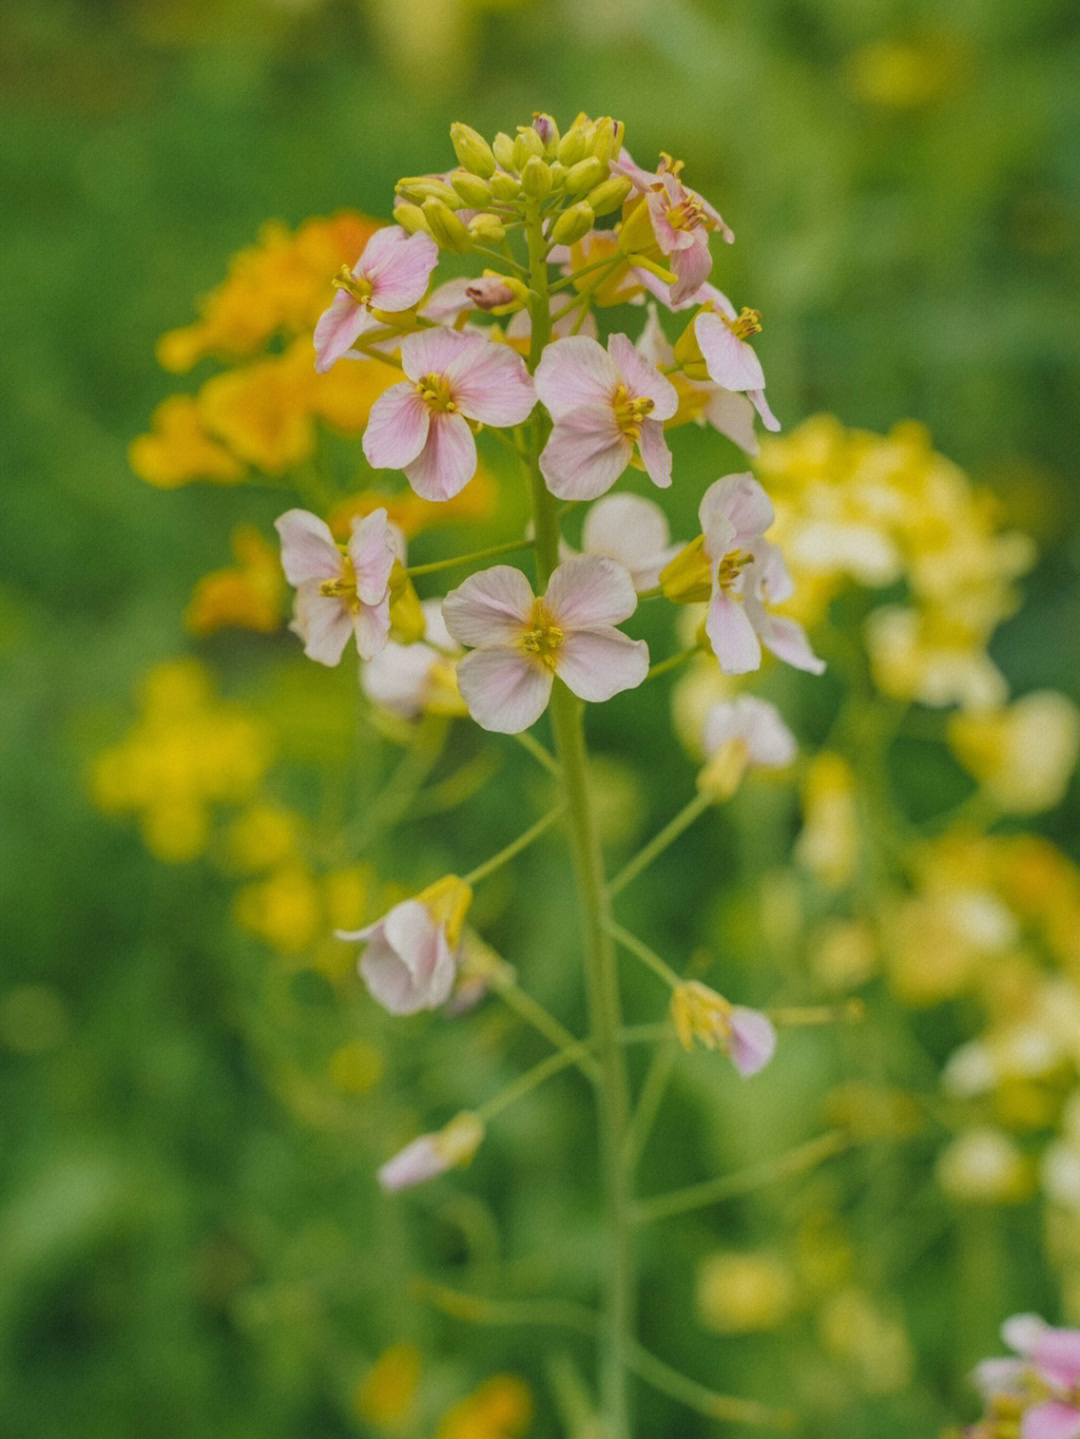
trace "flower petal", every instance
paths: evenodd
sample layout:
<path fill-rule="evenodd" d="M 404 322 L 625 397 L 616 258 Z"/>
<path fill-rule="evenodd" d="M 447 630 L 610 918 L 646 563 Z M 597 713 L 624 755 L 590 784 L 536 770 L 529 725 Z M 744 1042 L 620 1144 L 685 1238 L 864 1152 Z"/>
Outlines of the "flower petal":
<path fill-rule="evenodd" d="M 1074 1389 L 1080 1382 L 1080 1331 L 1047 1326 L 1038 1336 L 1029 1352 L 1029 1358 L 1045 1379 L 1061 1388 Z"/>
<path fill-rule="evenodd" d="M 538 463 L 549 490 L 559 498 L 579 500 L 595 499 L 610 489 L 629 464 L 633 451 L 632 444 L 618 427 L 610 404 L 601 405 L 591 404 L 573 411 L 556 422 Z"/>
<path fill-rule="evenodd" d="M 765 1066 L 773 1056 L 776 1046 L 776 1033 L 772 1024 L 764 1014 L 748 1008 L 734 1007 L 729 1017 L 728 1053 L 736 1070 L 745 1077 L 752 1075 Z"/>
<path fill-rule="evenodd" d="M 754 406 L 746 395 L 716 387 L 703 412 L 704 417 L 711 426 L 731 440 L 749 456 L 755 456 L 760 452 L 754 426 Z"/>
<path fill-rule="evenodd" d="M 377 1172 L 378 1183 L 384 1191 L 395 1192 L 423 1183 L 445 1172 L 450 1166 L 431 1135 L 424 1135 L 413 1141 L 379 1168 Z"/>
<path fill-rule="evenodd" d="M 793 620 L 784 617 L 769 615 L 759 629 L 761 642 L 777 657 L 796 668 L 814 674 L 822 674 L 827 666 L 812 650 L 803 627 Z"/>
<path fill-rule="evenodd" d="M 377 398 L 372 406 L 362 442 L 363 453 L 374 468 L 401 469 L 417 458 L 427 441 L 431 411 L 411 383 L 395 384 Z"/>
<path fill-rule="evenodd" d="M 556 421 L 585 404 L 605 405 L 609 408 L 618 383 L 616 365 L 598 342 L 585 336 L 571 336 L 554 342 L 546 348 L 535 372 L 534 381 L 537 395 Z"/>
<path fill-rule="evenodd" d="M 421 231 L 408 236 L 399 227 L 388 227 L 375 233 L 369 242 L 364 257 L 366 273 L 372 283 L 371 304 L 374 308 L 393 312 L 408 309 L 418 303 L 426 292 L 431 274 L 438 260 L 438 249 L 434 241 Z M 371 252 L 382 235 L 392 236 L 396 228 L 398 237 L 391 245 L 388 237 L 374 257 Z"/>
<path fill-rule="evenodd" d="M 611 336 L 608 345 L 609 353 L 632 396 L 636 398 L 647 397 L 653 401 L 652 418 L 659 422 L 673 417 L 678 407 L 678 394 L 672 383 L 650 364 L 624 333 L 618 333 Z"/>
<path fill-rule="evenodd" d="M 318 581 L 308 581 L 297 588 L 294 617 L 290 627 L 304 641 L 305 653 L 309 658 L 329 666 L 335 666 L 340 662 L 344 649 L 353 630 L 351 614 L 341 600 L 321 594 Z"/>
<path fill-rule="evenodd" d="M 739 674 L 758 669 L 761 663 L 761 647 L 756 633 L 743 607 L 719 588 L 710 602 L 706 620 L 706 632 L 724 674 Z"/>
<path fill-rule="evenodd" d="M 489 342 L 485 336 L 475 329 L 459 332 L 443 327 L 421 331 L 407 337 L 401 343 L 401 361 L 404 372 L 410 380 L 417 382 L 430 373 L 442 375 L 465 354 L 483 349 Z"/>
<path fill-rule="evenodd" d="M 378 605 L 385 596 L 391 572 L 396 557 L 386 510 L 379 508 L 363 518 L 354 519 L 348 549 L 349 557 L 355 573 L 358 599 L 365 605 Z"/>
<path fill-rule="evenodd" d="M 589 508 L 582 530 L 582 549 L 589 554 L 606 556 L 615 560 L 629 570 L 635 590 L 650 588 L 658 583 L 658 574 L 670 557 L 670 533 L 667 517 L 658 505 L 645 498 L 628 493 L 606 495 Z"/>
<path fill-rule="evenodd" d="M 1080 1439 L 1080 1409 L 1070 1403 L 1053 1400 L 1029 1409 L 1022 1418 L 1020 1431 L 1021 1439 Z"/>
<path fill-rule="evenodd" d="M 654 484 L 662 488 L 670 487 L 672 480 L 672 455 L 666 442 L 662 423 L 649 417 L 641 421 L 638 443 L 638 449 L 647 474 Z"/>
<path fill-rule="evenodd" d="M 359 604 L 352 612 L 353 629 L 360 658 L 365 661 L 370 660 L 385 647 L 390 629 L 390 602 L 388 595 L 376 605 Z"/>
<path fill-rule="evenodd" d="M 467 422 L 461 414 L 446 412 L 431 413 L 426 443 L 417 457 L 402 468 L 413 490 L 423 498 L 434 501 L 445 501 L 459 493 L 477 471 L 477 453 L 475 440 Z"/>
<path fill-rule="evenodd" d="M 773 432 L 778 432 L 781 428 L 781 424 L 772 411 L 765 397 L 763 389 L 750 389 L 746 391 L 747 397 L 759 414 L 766 429 Z"/>
<path fill-rule="evenodd" d="M 566 637 L 558 652 L 557 675 L 575 695 L 588 702 L 603 702 L 620 692 L 640 685 L 646 677 L 649 666 L 649 651 L 645 641 L 635 641 L 610 626 L 592 630 L 576 630 Z"/>
<path fill-rule="evenodd" d="M 694 332 L 706 363 L 709 376 L 716 384 L 733 391 L 759 391 L 764 389 L 765 378 L 759 359 L 751 346 L 736 336 L 722 316 L 710 311 L 701 311 L 694 321 Z"/>
<path fill-rule="evenodd" d="M 498 646 L 472 651 L 459 662 L 457 673 L 459 690 L 473 719 L 486 730 L 503 733 L 518 733 L 529 728 L 541 715 L 550 697 L 553 678 L 550 670 L 529 660 L 524 653 L 508 647 Z"/>
<path fill-rule="evenodd" d="M 274 521 L 281 540 L 281 564 L 289 584 L 296 586 L 308 581 L 339 578 L 342 573 L 342 557 L 330 530 L 324 521 L 312 513 L 301 509 L 291 509 Z"/>
<path fill-rule="evenodd" d="M 442 607 L 442 617 L 451 636 L 460 643 L 470 646 L 513 645 L 528 623 L 535 597 L 524 574 L 512 566 L 499 565 L 476 573 L 446 595 Z"/>
<path fill-rule="evenodd" d="M 499 428 L 521 424 L 529 416 L 536 402 L 532 380 L 521 357 L 514 351 L 499 343 L 487 342 L 474 350 L 464 354 L 449 367 L 446 373 L 455 401 L 464 414 L 485 424 Z"/>
<path fill-rule="evenodd" d="M 621 564 L 607 557 L 592 554 L 575 556 L 561 563 L 552 573 L 543 603 L 558 624 L 567 632 L 617 624 L 631 615 L 637 607 L 637 597 L 628 570 Z"/>
<path fill-rule="evenodd" d="M 747 472 L 727 476 L 717 481 L 706 490 L 699 507 L 699 519 L 707 539 L 712 531 L 722 535 L 725 522 L 731 525 L 735 532 L 733 544 L 729 543 L 715 558 L 733 547 L 746 548 L 774 522 L 774 511 L 770 499 L 753 475 Z M 707 546 L 710 557 L 714 558 L 713 547 Z"/>
<path fill-rule="evenodd" d="M 375 322 L 367 309 L 346 292 L 339 290 L 330 305 L 319 318 L 314 333 L 314 345 L 316 353 L 315 370 L 323 374 L 349 351 L 357 338 L 367 330 L 375 327 Z"/>

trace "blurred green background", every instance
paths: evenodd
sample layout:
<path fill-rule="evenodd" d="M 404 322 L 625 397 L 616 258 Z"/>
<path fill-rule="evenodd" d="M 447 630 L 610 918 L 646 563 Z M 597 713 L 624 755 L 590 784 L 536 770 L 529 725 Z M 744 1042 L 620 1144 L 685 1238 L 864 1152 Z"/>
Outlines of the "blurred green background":
<path fill-rule="evenodd" d="M 126 1436 L 329 1436 L 376 1432 L 352 1402 L 356 1383 L 381 1347 L 406 1336 L 425 1353 L 430 1414 L 498 1367 L 545 1379 L 528 1335 L 460 1334 L 411 1298 L 404 1280 L 418 1252 L 452 1265 L 462 1244 L 445 1215 L 386 1204 L 374 1195 L 370 1169 L 402 1129 L 472 1098 L 506 1039 L 488 1019 L 470 1068 L 440 1031 L 390 1062 L 403 1100 L 320 1127 L 288 1066 L 379 1021 L 346 1013 L 318 981 L 288 995 L 294 1022 L 284 1058 L 255 980 L 262 959 L 228 927 L 228 889 L 197 866 L 164 867 L 88 802 L 89 759 L 130 725 L 132 688 L 147 666 L 184 648 L 178 617 L 197 576 L 228 561 L 228 532 L 240 516 L 268 521 L 279 506 L 218 488 L 154 492 L 129 473 L 126 446 L 177 382 L 157 369 L 152 350 L 271 216 L 291 224 L 347 206 L 386 216 L 395 178 L 449 163 L 448 123 L 461 118 L 488 135 L 546 109 L 565 123 L 579 110 L 622 117 L 635 158 L 649 165 L 661 148 L 685 159 L 688 182 L 717 204 L 739 239 L 716 278 L 736 301 L 762 310 L 761 354 L 774 410 L 787 426 L 820 409 L 872 430 L 911 416 L 929 425 L 937 447 L 1001 496 L 1008 519 L 1035 534 L 1044 556 L 993 652 L 1017 690 L 1052 684 L 1080 699 L 1076 468 L 1080 409 L 1080 17 L 1072 0 L 729 0 L 517 0 L 104 0 L 21 4 L 7 9 L 1 76 L 4 577 L 0 597 L 3 986 L 1 990 L 0 1431 L 8 1439 Z M 847 1436 L 935 1432 L 1004 1313 L 1054 1296 L 1027 1229 L 1017 1217 L 959 1242 L 948 1224 L 905 1264 L 901 1299 L 928 1359 L 900 1398 L 855 1397 L 841 1410 Z M 592 1153 L 579 1094 L 570 1088 L 513 1120 L 461 1186 L 458 1222 L 483 1254 L 490 1213 L 468 1197 L 481 1188 L 525 1255 L 555 1227 L 567 1237 L 557 1281 L 590 1264 L 595 1237 L 566 1171 Z M 790 1097 L 829 1078 L 831 1040 L 813 1038 L 769 1087 L 758 1124 L 782 1146 Z M 725 1353 L 719 1387 L 789 1402 L 779 1347 L 797 1337 Z M 909 1195 L 886 1155 L 846 1195 L 863 1239 Z M 268 714 L 281 696 L 260 694 L 261 650 L 201 647 Z M 664 1162 L 674 1175 L 739 1158 L 740 1142 L 684 1140 Z M 489 804 L 469 862 L 514 832 L 520 810 L 512 791 Z M 545 960 L 545 938 L 504 924 L 502 942 L 524 974 Z M 689 1300 L 674 1281 L 651 1323 L 677 1331 Z M 730 1217 L 743 1238 L 772 1234 L 781 1206 L 765 1201 L 754 1219 Z M 1076 790 L 1047 828 L 1076 857 Z M 674 1270 L 716 1234 L 705 1217 L 677 1254 L 652 1256 Z M 414 829 L 412 843 L 456 862 L 446 829 Z M 699 1376 L 717 1362 L 714 1340 L 684 1341 Z M 499 1165 L 520 1169 L 526 1198 L 500 1198 Z M 676 759 L 648 791 L 662 814 Z M 560 887 L 540 857 L 529 872 L 541 890 Z M 711 1433 L 714 1427 L 687 1417 L 673 1433 Z M 389 875 L 396 851 L 385 845 L 375 856 Z M 569 900 L 544 917 L 557 933 Z M 554 1005 L 574 998 L 546 979 Z"/>

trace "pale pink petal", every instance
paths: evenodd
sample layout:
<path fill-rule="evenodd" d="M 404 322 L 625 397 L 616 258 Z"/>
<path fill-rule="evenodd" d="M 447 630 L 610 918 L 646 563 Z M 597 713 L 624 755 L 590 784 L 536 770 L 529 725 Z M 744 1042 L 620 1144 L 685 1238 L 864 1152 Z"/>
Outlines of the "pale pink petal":
<path fill-rule="evenodd" d="M 701 311 L 694 321 L 694 331 L 708 370 L 709 377 L 717 384 L 728 390 L 739 391 L 764 390 L 765 378 L 759 359 L 750 345 L 737 337 L 725 322 L 723 317 L 709 311 Z"/>
<path fill-rule="evenodd" d="M 395 227 L 387 227 L 386 231 L 378 231 L 369 243 L 364 255 L 365 271 L 372 284 L 371 304 L 373 308 L 393 312 L 409 309 L 423 299 L 432 272 L 438 260 L 438 248 L 429 236 L 421 232 L 406 236 L 404 231 L 398 231 L 400 238 L 392 245 L 387 241 L 376 257 L 371 254 L 374 243 L 383 234 L 391 234 Z"/>
<path fill-rule="evenodd" d="M 559 498 L 578 500 L 594 499 L 609 490 L 627 467 L 633 454 L 633 445 L 619 428 L 611 405 L 591 404 L 570 412 L 555 424 L 539 462 L 548 489 Z"/>
<path fill-rule="evenodd" d="M 747 534 L 739 536 L 742 542 L 753 545 L 754 559 L 746 574 L 747 592 L 771 603 L 782 603 L 794 593 L 795 586 L 779 548 L 771 542 Z"/>
<path fill-rule="evenodd" d="M 380 508 L 362 518 L 354 518 L 348 549 L 349 557 L 354 569 L 358 599 L 365 605 L 378 605 L 385 597 L 390 575 L 396 556 L 386 509 Z"/>
<path fill-rule="evenodd" d="M 274 521 L 281 540 L 281 564 L 289 584 L 296 586 L 308 581 L 339 578 L 342 573 L 342 556 L 326 523 L 311 512 L 293 508 Z"/>
<path fill-rule="evenodd" d="M 467 276 L 445 282 L 436 288 L 418 312 L 421 316 L 438 324 L 452 323 L 463 313 L 475 310 L 476 306 L 466 291 L 474 281 Z"/>
<path fill-rule="evenodd" d="M 794 621 L 783 617 L 769 615 L 759 629 L 761 642 L 779 658 L 795 668 L 814 674 L 824 673 L 826 663 L 813 653 L 803 627 Z"/>
<path fill-rule="evenodd" d="M 649 651 L 645 641 L 634 641 L 614 628 L 604 627 L 596 630 L 576 630 L 566 637 L 558 652 L 557 661 L 557 675 L 575 695 L 588 702 L 603 702 L 620 692 L 640 685 L 646 677 L 649 666 Z"/>
<path fill-rule="evenodd" d="M 314 345 L 316 353 L 315 368 L 317 372 L 324 373 L 349 351 L 359 336 L 377 325 L 368 310 L 344 290 L 339 290 L 328 308 L 319 318 L 314 333 Z"/>
<path fill-rule="evenodd" d="M 706 631 L 723 673 L 730 674 L 746 673 L 761 667 L 761 647 L 756 633 L 743 607 L 719 588 L 710 603 L 706 621 Z"/>
<path fill-rule="evenodd" d="M 543 603 L 564 632 L 617 624 L 631 615 L 636 610 L 637 598 L 629 573 L 624 566 L 607 557 L 589 554 L 572 557 L 559 565 L 552 573 Z"/>
<path fill-rule="evenodd" d="M 609 353 L 620 373 L 632 397 L 644 397 L 653 400 L 652 420 L 662 421 L 673 417 L 678 407 L 678 394 L 671 382 L 648 363 L 643 354 L 636 348 L 625 334 L 618 333 L 611 336 L 608 345 Z"/>
<path fill-rule="evenodd" d="M 450 635 L 461 644 L 470 646 L 513 645 L 529 622 L 535 597 L 524 574 L 512 566 L 498 565 L 474 574 L 445 596 L 442 606 L 442 615 Z"/>
<path fill-rule="evenodd" d="M 502 344 L 488 342 L 474 352 L 463 356 L 447 372 L 454 399 L 464 414 L 485 424 L 499 428 L 517 425 L 527 419 L 535 404 L 533 384 L 523 361 L 517 353 Z"/>
<path fill-rule="evenodd" d="M 751 763 L 758 766 L 783 767 L 794 761 L 797 751 L 796 741 L 775 706 L 754 696 L 743 695 L 732 701 L 722 701 L 712 707 L 706 717 L 704 728 L 704 748 L 710 755 L 728 741 L 738 739 L 744 743 Z"/>
<path fill-rule="evenodd" d="M 421 331 L 407 337 L 401 343 L 401 361 L 404 372 L 409 379 L 415 382 L 430 374 L 443 375 L 454 362 L 464 355 L 481 349 L 489 343 L 485 336 L 474 329 L 461 332 L 442 327 Z"/>
<path fill-rule="evenodd" d="M 766 399 L 762 389 L 750 389 L 746 392 L 748 398 L 760 416 L 766 429 L 773 432 L 778 432 L 781 428 L 781 424 L 772 411 Z"/>
<path fill-rule="evenodd" d="M 352 268 L 352 275 L 358 278 L 362 276 L 370 278 L 384 268 L 394 258 L 401 246 L 408 238 L 407 233 L 402 227 L 395 225 L 385 225 L 379 227 L 368 239 L 355 264 Z"/>
<path fill-rule="evenodd" d="M 386 643 L 390 627 L 390 601 L 388 595 L 376 605 L 359 604 L 352 612 L 353 629 L 360 658 L 365 661 L 370 660 L 382 650 Z"/>
<path fill-rule="evenodd" d="M 716 387 L 703 413 L 706 420 L 711 426 L 738 445 L 747 455 L 756 456 L 759 451 L 754 425 L 754 406 L 746 395 Z"/>
<path fill-rule="evenodd" d="M 1021 1420 L 1020 1439 L 1080 1439 L 1080 1408 L 1065 1402 L 1053 1400 L 1028 1410 Z"/>
<path fill-rule="evenodd" d="M 670 532 L 666 516 L 659 506 L 644 498 L 632 494 L 620 493 L 605 496 L 590 507 L 582 529 L 582 548 L 586 553 L 607 556 L 623 564 L 630 573 L 636 591 L 657 585 L 659 570 L 670 560 Z"/>
<path fill-rule="evenodd" d="M 419 1137 L 378 1169 L 377 1176 L 381 1188 L 388 1192 L 396 1192 L 425 1182 L 448 1170 L 448 1163 L 431 1135 Z"/>
<path fill-rule="evenodd" d="M 671 289 L 671 304 L 675 306 L 695 295 L 705 281 L 712 267 L 712 258 L 708 243 L 708 232 L 702 227 L 694 231 L 694 243 L 678 250 L 669 256 L 670 268 L 677 278 L 677 282 Z"/>
<path fill-rule="evenodd" d="M 307 581 L 297 588 L 294 617 L 290 627 L 304 642 L 307 657 L 329 666 L 334 666 L 339 663 L 353 628 L 351 614 L 341 600 L 320 594 L 320 581 Z"/>
<path fill-rule="evenodd" d="M 977 1365 L 971 1376 L 973 1382 L 985 1399 L 991 1399 L 999 1395 L 1023 1395 L 1026 1391 L 1026 1377 L 1031 1371 L 1026 1361 L 1017 1359 L 989 1359 Z"/>
<path fill-rule="evenodd" d="M 611 407 L 611 401 L 618 384 L 618 374 L 614 362 L 597 341 L 583 336 L 573 336 L 555 341 L 545 349 L 534 376 L 536 393 L 556 422 L 586 403 Z"/>
<path fill-rule="evenodd" d="M 390 642 L 360 669 L 360 683 L 365 693 L 371 700 L 403 718 L 414 718 L 422 712 L 427 695 L 430 674 L 440 657 L 438 652 L 423 642 L 407 645 Z"/>
<path fill-rule="evenodd" d="M 400 469 L 413 461 L 422 450 L 427 440 L 430 416 L 428 407 L 411 383 L 401 383 L 391 387 L 376 399 L 372 407 L 362 442 L 363 453 L 375 469 Z"/>
<path fill-rule="evenodd" d="M 774 518 L 773 506 L 766 493 L 749 472 L 727 476 L 717 481 L 706 490 L 699 507 L 699 519 L 708 542 L 711 531 L 722 541 L 727 523 L 734 529 L 734 547 L 747 547 L 772 525 Z M 716 559 L 730 547 L 732 543 L 726 543 L 724 549 L 715 552 Z M 709 543 L 707 552 L 714 557 L 714 547 Z"/>
<path fill-rule="evenodd" d="M 1080 1382 L 1080 1331 L 1047 1326 L 1038 1336 L 1029 1352 L 1029 1357 L 1042 1376 L 1054 1385 L 1069 1389 L 1075 1388 Z"/>
<path fill-rule="evenodd" d="M 752 1075 L 765 1066 L 773 1056 L 776 1046 L 776 1035 L 774 1027 L 764 1014 L 748 1008 L 735 1007 L 729 1017 L 728 1053 L 736 1070 L 745 1077 Z"/>
<path fill-rule="evenodd" d="M 643 420 L 640 424 L 638 447 L 642 462 L 649 477 L 658 487 L 665 488 L 670 487 L 672 480 L 672 455 L 664 437 L 663 423 L 650 417 Z"/>
<path fill-rule="evenodd" d="M 503 733 L 518 733 L 529 728 L 539 718 L 550 698 L 553 677 L 551 671 L 529 659 L 523 652 L 509 647 L 498 646 L 472 651 L 459 662 L 457 672 L 459 691 L 473 719 L 486 730 Z"/>
<path fill-rule="evenodd" d="M 444 502 L 460 492 L 477 471 L 477 453 L 475 440 L 467 421 L 461 414 L 435 411 L 431 414 L 426 444 L 417 457 L 402 468 L 413 490 L 425 499 Z"/>
<path fill-rule="evenodd" d="M 1005 1345 L 1022 1355 L 1028 1355 L 1044 1331 L 1049 1327 L 1044 1319 L 1032 1312 L 1009 1317 L 1001 1326 L 1001 1335 Z"/>

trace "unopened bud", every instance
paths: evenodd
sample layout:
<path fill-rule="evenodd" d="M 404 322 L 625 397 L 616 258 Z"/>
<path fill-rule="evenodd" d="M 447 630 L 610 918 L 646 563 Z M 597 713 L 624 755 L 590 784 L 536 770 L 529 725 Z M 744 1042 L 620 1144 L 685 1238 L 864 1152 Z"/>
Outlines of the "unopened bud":
<path fill-rule="evenodd" d="M 407 233 L 412 234 L 420 232 L 430 234 L 431 232 L 423 212 L 418 205 L 407 201 L 398 200 L 394 205 L 393 214 L 394 221 L 404 229 Z"/>
<path fill-rule="evenodd" d="M 513 202 L 519 200 L 521 195 L 521 186 L 516 176 L 500 171 L 493 174 L 490 180 L 491 193 L 494 199 L 501 202 Z"/>
<path fill-rule="evenodd" d="M 439 199 L 451 209 L 459 208 L 462 202 L 451 185 L 435 176 L 405 177 L 397 183 L 396 192 L 405 198 L 421 205 L 429 198 Z"/>
<path fill-rule="evenodd" d="M 490 204 L 492 196 L 491 188 L 487 181 L 466 170 L 462 169 L 453 172 L 450 177 L 450 184 L 462 202 L 468 207 L 478 209 Z"/>
<path fill-rule="evenodd" d="M 514 141 L 512 154 L 513 166 L 519 173 L 523 171 L 529 159 L 534 157 L 543 159 L 544 150 L 543 142 L 535 130 L 530 126 L 519 128 L 517 136 Z"/>
<path fill-rule="evenodd" d="M 567 170 L 565 166 L 557 160 L 549 162 L 552 178 L 553 189 L 558 189 L 562 187 L 565 182 Z"/>
<path fill-rule="evenodd" d="M 518 298 L 506 277 L 491 273 L 470 282 L 466 288 L 466 295 L 480 310 L 489 311 L 515 304 Z"/>
<path fill-rule="evenodd" d="M 545 155 L 549 158 L 555 154 L 560 138 L 557 125 L 552 116 L 545 113 L 534 113 L 533 128 L 539 136 L 544 146 Z"/>
<path fill-rule="evenodd" d="M 569 168 L 588 156 L 589 150 L 589 129 L 587 120 L 580 115 L 569 131 L 560 140 L 556 151 L 558 160 Z"/>
<path fill-rule="evenodd" d="M 489 212 L 481 212 L 469 220 L 467 227 L 469 234 L 478 241 L 499 243 L 505 236 L 506 232 L 503 222 L 495 215 Z"/>
<path fill-rule="evenodd" d="M 429 231 L 440 248 L 459 253 L 463 253 L 472 248 L 472 241 L 466 226 L 455 213 L 438 198 L 430 198 L 423 203 L 422 209 Z"/>
<path fill-rule="evenodd" d="M 591 206 L 584 200 L 566 209 L 556 220 L 549 237 L 551 243 L 557 245 L 572 245 L 585 236 L 593 227 L 595 217 Z"/>
<path fill-rule="evenodd" d="M 598 159 L 606 166 L 611 160 L 616 152 L 616 123 L 609 117 L 604 117 L 596 122 L 588 149 L 588 151 Z"/>
<path fill-rule="evenodd" d="M 533 155 L 526 162 L 521 171 L 521 185 L 524 192 L 530 199 L 544 199 L 552 190 L 552 180 L 550 168 L 542 158 Z"/>
<path fill-rule="evenodd" d="M 632 191 L 632 182 L 626 176 L 612 176 L 594 187 L 586 196 L 596 215 L 601 216 L 612 213 L 620 208 Z"/>
<path fill-rule="evenodd" d="M 566 176 L 565 187 L 567 194 L 572 196 L 582 194 L 597 186 L 605 176 L 605 167 L 595 156 L 588 156 L 570 167 Z"/>
<path fill-rule="evenodd" d="M 508 171 L 517 169 L 514 162 L 514 142 L 512 138 L 503 132 L 499 132 L 495 137 L 492 146 L 494 157 L 501 168 Z"/>
<path fill-rule="evenodd" d="M 469 126 L 458 121 L 451 125 L 450 134 L 455 153 L 462 167 L 474 175 L 485 179 L 490 178 L 495 168 L 495 157 L 491 147 L 483 136 Z"/>

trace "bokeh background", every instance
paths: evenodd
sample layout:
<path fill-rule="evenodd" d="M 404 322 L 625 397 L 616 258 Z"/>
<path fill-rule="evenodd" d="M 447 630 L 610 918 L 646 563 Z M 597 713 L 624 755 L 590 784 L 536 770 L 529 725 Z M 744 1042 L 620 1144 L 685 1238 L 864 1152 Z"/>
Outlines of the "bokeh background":
<path fill-rule="evenodd" d="M 235 887 L 200 863 L 166 865 L 91 803 L 93 757 L 129 730 L 139 680 L 153 664 L 193 652 L 269 724 L 291 759 L 288 800 L 334 815 L 314 776 L 335 745 L 366 752 L 341 688 L 247 639 L 186 639 L 178 621 L 198 576 L 228 562 L 228 534 L 238 518 L 269 522 L 275 497 L 208 487 L 153 490 L 131 474 L 127 446 L 177 382 L 156 366 L 154 348 L 270 217 L 291 225 L 347 206 L 385 217 L 397 176 L 446 166 L 453 118 L 491 135 L 545 108 L 565 123 L 579 110 L 622 117 L 640 163 L 669 150 L 738 234 L 719 283 L 764 314 L 760 351 L 774 409 L 787 426 L 820 409 L 873 431 L 918 418 L 942 450 L 1000 498 L 1004 520 L 1035 535 L 1042 557 L 992 652 L 1017 693 L 1050 685 L 1080 700 L 1077 464 L 1080 402 L 1080 18 L 1070 0 L 623 0 L 106 0 L 11 5 L 0 59 L 3 329 L 0 793 L 3 797 L 0 1166 L 0 1430 L 11 1439 L 200 1435 L 239 1439 L 435 1432 L 453 1404 L 495 1374 L 521 1374 L 539 1399 L 535 1433 L 555 1433 L 551 1388 L 573 1409 L 568 1368 L 548 1369 L 522 1331 L 471 1328 L 418 1299 L 411 1277 L 463 1266 L 475 1290 L 495 1268 L 503 1230 L 526 1290 L 553 1229 L 562 1236 L 553 1279 L 573 1291 L 592 1262 L 596 1229 L 571 1175 L 593 1152 L 581 1095 L 569 1082 L 515 1116 L 449 1197 L 405 1207 L 378 1198 L 370 1174 L 398 1138 L 473 1100 L 493 1068 L 514 1074 L 513 1033 L 487 1017 L 466 1050 L 440 1030 L 382 1028 L 362 997 L 298 962 L 280 970 L 230 920 Z M 1040 1244 L 1037 1201 L 953 1211 L 927 1180 L 931 1152 L 884 1145 L 824 1189 L 701 1216 L 668 1253 L 664 1231 L 649 1241 L 652 1267 L 676 1277 L 652 1291 L 648 1336 L 720 1389 L 793 1403 L 813 1431 L 861 1436 L 930 1433 L 972 1405 L 962 1377 L 1016 1307 L 1059 1313 L 1059 1288 Z M 788 1327 L 719 1341 L 694 1302 L 694 1264 L 721 1241 L 781 1254 L 793 1228 L 827 1268 L 843 1249 L 876 1255 L 855 1298 L 828 1321 L 838 1334 L 880 1328 L 869 1358 L 824 1343 L 810 1304 L 782 1301 Z M 695 1070 L 653 1159 L 653 1186 L 779 1149 L 815 1130 L 787 1122 L 794 1103 L 861 1069 L 858 1042 L 814 1036 L 765 1088 L 748 1138 L 737 1088 L 720 1086 L 714 1132 L 695 1128 L 707 1072 Z M 516 768 L 463 835 L 454 805 L 394 838 L 367 833 L 365 857 L 387 881 L 477 860 L 516 830 L 527 771 Z M 520 970 L 544 976 L 550 937 L 567 924 L 567 897 L 500 919 L 500 895 L 486 903 Z M 964 1034 L 964 1012 L 916 1023 L 917 1043 L 896 1040 L 893 1077 L 909 1082 Z M 628 838 L 663 808 L 683 759 L 673 758 L 626 798 Z M 481 1436 L 522 1431 L 527 1403 L 511 1385 L 495 1418 L 455 1420 Z M 1076 787 L 1038 827 L 1078 860 Z M 638 905 L 694 905 L 680 870 L 659 868 Z M 645 1413 L 670 1433 L 713 1434 L 715 1425 L 659 1407 Z M 791 826 L 782 814 L 742 835 L 750 856 Z M 382 770 L 342 785 L 361 810 L 386 777 Z M 529 861 L 537 895 L 560 890 L 551 857 Z M 539 984 L 554 1005 L 573 1003 L 573 989 L 547 976 Z M 750 1287 L 789 1283 L 781 1260 Z M 747 999 L 768 999 L 768 978 L 750 976 Z"/>

